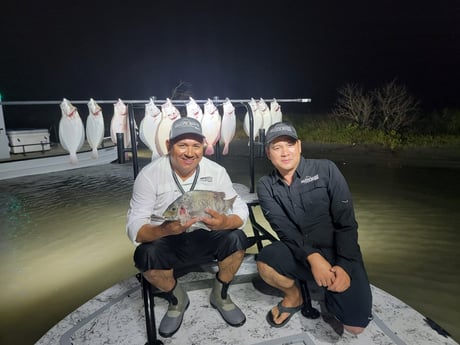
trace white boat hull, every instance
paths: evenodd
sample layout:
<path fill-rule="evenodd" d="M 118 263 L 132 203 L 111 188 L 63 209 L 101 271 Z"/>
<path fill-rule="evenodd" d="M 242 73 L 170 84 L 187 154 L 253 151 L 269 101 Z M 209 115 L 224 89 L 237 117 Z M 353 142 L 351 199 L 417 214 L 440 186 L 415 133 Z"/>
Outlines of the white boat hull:
<path fill-rule="evenodd" d="M 117 150 L 115 146 L 109 147 L 98 149 L 98 158 L 96 159 L 92 158 L 92 152 L 90 151 L 81 152 L 77 153 L 78 160 L 78 164 L 71 164 L 68 154 L 52 156 L 45 156 L 37 158 L 33 158 L 20 160 L 5 161 L 0 163 L 0 180 L 32 175 L 68 170 L 78 168 L 107 164 L 117 159 Z"/>

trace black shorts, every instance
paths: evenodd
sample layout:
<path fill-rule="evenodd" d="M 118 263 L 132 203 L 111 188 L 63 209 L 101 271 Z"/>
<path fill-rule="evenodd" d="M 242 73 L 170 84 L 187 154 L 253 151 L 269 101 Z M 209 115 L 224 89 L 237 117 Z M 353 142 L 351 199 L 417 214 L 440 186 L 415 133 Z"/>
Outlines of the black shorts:
<path fill-rule="evenodd" d="M 325 288 L 325 302 L 329 312 L 336 316 L 344 325 L 359 327 L 366 327 L 372 319 L 372 296 L 369 281 L 363 264 L 359 263 L 354 266 L 351 277 L 351 286 L 346 291 L 339 293 L 329 291 Z M 282 275 L 293 279 L 312 280 L 313 278 L 308 265 L 300 262 L 293 256 L 289 248 L 281 241 L 277 241 L 263 248 L 257 257 L 257 261 L 262 261 Z"/>
<path fill-rule="evenodd" d="M 164 270 L 173 269 L 191 264 L 199 264 L 208 262 L 214 260 L 221 261 L 236 251 L 246 249 L 247 245 L 247 238 L 244 232 L 240 229 L 232 230 L 206 231 L 208 230 L 199 229 L 192 232 L 175 235 L 167 236 L 151 242 L 139 244 L 136 249 L 134 255 L 134 262 L 136 267 L 142 272 L 153 269 Z"/>

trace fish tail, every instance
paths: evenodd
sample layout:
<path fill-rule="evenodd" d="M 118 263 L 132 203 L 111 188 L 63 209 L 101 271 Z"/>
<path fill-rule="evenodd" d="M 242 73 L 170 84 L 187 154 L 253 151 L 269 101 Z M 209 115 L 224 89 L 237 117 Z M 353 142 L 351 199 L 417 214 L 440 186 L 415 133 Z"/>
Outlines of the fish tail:
<path fill-rule="evenodd" d="M 71 153 L 70 156 L 70 163 L 74 165 L 77 165 L 78 163 L 78 159 L 76 153 Z"/>
<path fill-rule="evenodd" d="M 214 148 L 212 144 L 211 144 L 207 146 L 206 147 L 205 154 L 209 156 L 210 155 L 214 154 Z"/>
<path fill-rule="evenodd" d="M 91 155 L 92 160 L 93 159 L 97 159 L 98 157 L 98 153 L 97 148 L 93 148 Z"/>

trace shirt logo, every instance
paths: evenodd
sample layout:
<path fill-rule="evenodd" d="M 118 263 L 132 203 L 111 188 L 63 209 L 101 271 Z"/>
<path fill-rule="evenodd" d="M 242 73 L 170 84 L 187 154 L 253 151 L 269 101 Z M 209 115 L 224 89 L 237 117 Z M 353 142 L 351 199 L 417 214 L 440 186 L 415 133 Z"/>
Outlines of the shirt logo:
<path fill-rule="evenodd" d="M 211 176 L 205 176 L 207 177 L 202 177 L 201 176 L 200 181 L 205 182 L 209 182 L 210 184 L 213 180 L 213 177 Z"/>
<path fill-rule="evenodd" d="M 302 184 L 305 184 L 310 183 L 319 179 L 319 177 L 317 173 L 316 175 L 312 176 L 307 176 L 302 180 L 301 181 Z"/>

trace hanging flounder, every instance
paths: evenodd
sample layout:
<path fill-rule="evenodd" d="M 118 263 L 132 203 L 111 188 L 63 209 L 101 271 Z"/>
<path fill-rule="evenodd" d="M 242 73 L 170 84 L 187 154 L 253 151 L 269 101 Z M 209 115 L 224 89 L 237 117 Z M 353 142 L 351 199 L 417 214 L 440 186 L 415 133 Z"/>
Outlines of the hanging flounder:
<path fill-rule="evenodd" d="M 111 139 L 114 144 L 117 144 L 117 138 L 116 133 L 124 133 L 124 147 L 128 148 L 132 147 L 131 142 L 131 136 L 129 128 L 128 119 L 128 106 L 124 104 L 122 100 L 118 98 L 118 101 L 114 105 L 114 112 L 111 120 L 110 131 L 111 135 Z"/>
<path fill-rule="evenodd" d="M 160 155 L 156 147 L 156 139 L 158 127 L 161 120 L 162 115 L 161 111 L 155 104 L 151 97 L 150 100 L 145 106 L 145 114 L 143 119 L 141 120 L 139 130 L 139 136 L 142 142 L 149 148 L 152 153 L 152 160 L 153 160 L 161 156 Z"/>
<path fill-rule="evenodd" d="M 250 102 L 248 102 L 248 103 L 251 108 L 253 115 L 253 121 L 254 127 L 253 139 L 255 140 L 259 133 L 259 129 L 263 127 L 263 121 L 262 114 L 261 114 L 256 101 L 252 97 Z M 243 127 L 243 128 L 245 132 L 248 137 L 250 136 L 249 115 L 247 111 L 244 118 Z"/>
<path fill-rule="evenodd" d="M 275 98 L 273 100 L 270 104 L 270 111 L 272 122 L 272 124 L 280 122 L 282 122 L 282 114 L 281 107 Z"/>
<path fill-rule="evenodd" d="M 157 150 L 160 156 L 167 154 L 167 149 L 166 142 L 169 138 L 170 128 L 171 130 L 172 123 L 181 117 L 179 110 L 173 105 L 171 99 L 167 98 L 165 103 L 161 106 L 162 112 L 162 117 L 160 122 L 158 126 L 156 138 L 155 143 Z"/>
<path fill-rule="evenodd" d="M 201 123 L 202 121 L 203 116 L 203 112 L 201 108 L 192 97 L 189 97 L 190 100 L 189 101 L 186 105 L 186 109 L 187 117 L 191 117 L 195 119 Z"/>
<path fill-rule="evenodd" d="M 236 123 L 235 108 L 231 102 L 227 97 L 223 104 L 223 110 L 221 130 L 221 140 L 223 141 L 224 145 L 222 153 L 223 155 L 227 155 L 229 151 L 229 143 L 233 140 L 235 133 L 236 127 Z"/>
<path fill-rule="evenodd" d="M 263 127 L 262 127 L 265 131 L 266 134 L 268 130 L 268 129 L 272 123 L 270 109 L 266 103 L 261 97 L 260 99 L 257 104 L 258 104 L 258 108 L 260 112 L 262 117 Z"/>
<path fill-rule="evenodd" d="M 83 145 L 85 137 L 85 132 L 83 123 L 79 115 L 77 108 L 71 104 L 65 97 L 60 104 L 61 114 L 62 115 L 59 124 L 59 138 L 61 146 L 70 153 L 70 164 L 78 164 L 77 152 Z"/>
<path fill-rule="evenodd" d="M 91 98 L 87 105 L 88 105 L 89 112 L 88 116 L 86 120 L 86 138 L 89 145 L 92 149 L 91 157 L 94 159 L 98 159 L 98 148 L 101 144 L 104 138 L 104 130 L 105 132 L 104 124 L 104 120 L 102 111 L 101 107 L 97 104 L 93 98 Z"/>
<path fill-rule="evenodd" d="M 206 140 L 206 144 L 205 155 L 210 155 L 214 154 L 214 146 L 220 138 L 221 124 L 221 118 L 218 109 L 214 104 L 210 98 L 204 105 L 204 112 L 202 122 L 202 130 Z"/>

